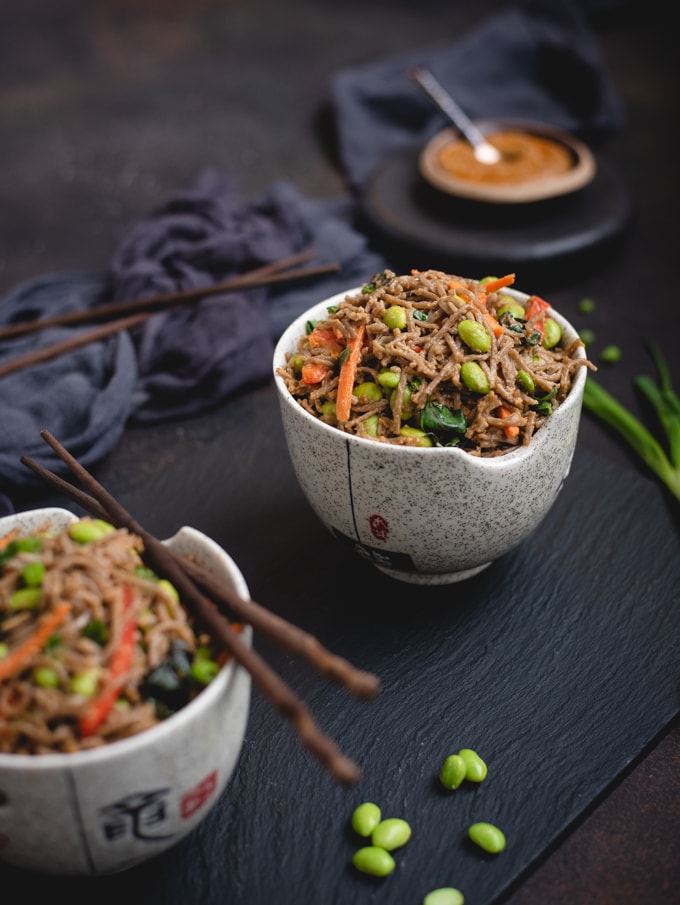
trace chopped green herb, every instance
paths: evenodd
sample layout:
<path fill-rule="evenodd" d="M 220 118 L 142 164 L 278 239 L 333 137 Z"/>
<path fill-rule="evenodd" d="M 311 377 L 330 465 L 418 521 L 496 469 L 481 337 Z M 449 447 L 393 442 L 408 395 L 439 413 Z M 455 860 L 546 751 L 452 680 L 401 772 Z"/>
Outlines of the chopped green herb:
<path fill-rule="evenodd" d="M 434 437 L 438 446 L 454 446 L 458 445 L 466 430 L 466 422 L 462 410 L 452 410 L 442 404 L 431 402 L 429 398 L 420 416 L 420 426 L 422 430 Z"/>
<path fill-rule="evenodd" d="M 83 636 L 102 646 L 103 646 L 109 641 L 109 634 L 104 621 L 99 619 L 91 619 L 84 627 L 82 631 Z"/>
<path fill-rule="evenodd" d="M 426 312 L 420 309 L 413 309 L 413 319 L 423 322 L 428 320 L 428 316 Z"/>

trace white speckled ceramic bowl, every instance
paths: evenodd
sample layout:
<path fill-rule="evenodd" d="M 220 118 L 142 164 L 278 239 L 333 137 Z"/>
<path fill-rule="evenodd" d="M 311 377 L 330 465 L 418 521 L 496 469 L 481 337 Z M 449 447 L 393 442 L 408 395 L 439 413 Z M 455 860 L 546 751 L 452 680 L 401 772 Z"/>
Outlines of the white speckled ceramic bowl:
<path fill-rule="evenodd" d="M 569 396 L 534 436 L 530 445 L 495 458 L 478 458 L 458 448 L 414 448 L 379 443 L 344 433 L 307 413 L 293 397 L 276 371 L 286 363 L 286 353 L 294 352 L 308 320 L 325 318 L 327 307 L 360 290 L 358 286 L 322 301 L 298 317 L 281 336 L 274 352 L 273 367 L 286 439 L 296 476 L 312 508 L 331 533 L 394 578 L 420 585 L 448 584 L 471 577 L 520 544 L 546 517 L 570 471 L 579 425 L 587 368 L 579 368 Z M 558 312 L 551 312 L 569 340 L 576 337 L 576 331 Z M 502 290 L 524 302 L 529 296 L 514 290 Z"/>
<path fill-rule="evenodd" d="M 70 754 L 28 755 L 0 754 L 0 859 L 20 867 L 50 874 L 93 875 L 117 872 L 154 857 L 175 844 L 201 822 L 223 792 L 234 770 L 241 751 L 249 709 L 251 684 L 249 673 L 231 661 L 196 699 L 153 729 L 91 751 Z M 230 585 L 243 597 L 249 596 L 245 580 L 234 562 L 216 543 L 195 529 L 184 527 L 165 543 L 178 553 L 193 553 L 199 562 Z M 18 524 L 26 533 L 43 526 L 47 521 L 60 528 L 76 518 L 64 509 L 52 508 L 29 511 L 0 519 L 0 537 Z M 252 643 L 252 632 L 247 626 L 241 636 L 246 643 Z"/>

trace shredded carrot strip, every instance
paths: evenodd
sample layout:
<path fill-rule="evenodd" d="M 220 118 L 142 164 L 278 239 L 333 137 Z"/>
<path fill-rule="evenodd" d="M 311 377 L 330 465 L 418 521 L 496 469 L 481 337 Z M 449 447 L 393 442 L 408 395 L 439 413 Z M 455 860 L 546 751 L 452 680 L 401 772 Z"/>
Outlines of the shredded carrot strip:
<path fill-rule="evenodd" d="M 14 540 L 19 534 L 19 529 L 17 528 L 0 538 L 0 550 L 6 548 L 10 542 Z"/>
<path fill-rule="evenodd" d="M 66 618 L 71 608 L 68 602 L 64 601 L 57 604 L 55 608 L 41 619 L 34 633 L 16 648 L 8 653 L 4 658 L 0 659 L 0 681 L 3 681 L 19 673 L 26 663 L 41 650 L 48 639 L 55 630 Z"/>
<path fill-rule="evenodd" d="M 365 326 L 361 323 L 349 345 L 349 354 L 343 364 L 340 371 L 336 400 L 336 416 L 339 421 L 346 421 L 350 415 L 352 391 L 365 334 Z"/>
<path fill-rule="evenodd" d="M 504 427 L 504 434 L 510 439 L 517 437 L 520 432 L 519 426 L 515 424 L 511 424 Z M 498 417 L 503 418 L 509 417 L 512 413 L 511 410 L 504 406 L 499 406 L 497 410 Z"/>
<path fill-rule="evenodd" d="M 486 294 L 490 294 L 497 291 L 502 288 L 512 285 L 515 281 L 515 273 L 511 273 L 499 278 L 482 284 L 482 287 Z"/>

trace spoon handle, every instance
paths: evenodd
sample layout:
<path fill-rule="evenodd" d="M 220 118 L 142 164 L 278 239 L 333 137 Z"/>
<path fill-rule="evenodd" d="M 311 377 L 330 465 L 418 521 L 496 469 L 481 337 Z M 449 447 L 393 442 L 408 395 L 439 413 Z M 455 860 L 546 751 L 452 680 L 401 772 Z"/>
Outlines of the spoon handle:
<path fill-rule="evenodd" d="M 409 71 L 409 75 L 425 92 L 435 104 L 459 130 L 474 148 L 487 147 L 488 143 L 483 134 L 451 96 L 428 70 L 413 66 Z"/>

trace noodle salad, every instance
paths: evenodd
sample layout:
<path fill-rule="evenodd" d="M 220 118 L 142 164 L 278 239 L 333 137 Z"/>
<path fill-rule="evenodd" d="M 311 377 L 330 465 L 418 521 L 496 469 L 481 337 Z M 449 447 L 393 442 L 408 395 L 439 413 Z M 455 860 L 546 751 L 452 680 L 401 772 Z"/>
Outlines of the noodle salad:
<path fill-rule="evenodd" d="M 12 533 L 0 539 L 0 753 L 42 754 L 75 751 L 97 747 L 151 728 L 193 699 L 216 675 L 227 656 L 216 651 L 208 636 L 194 626 L 173 585 L 143 565 L 141 538 L 98 519 L 81 518 L 58 532 L 46 528 L 27 535 Z"/>
<path fill-rule="evenodd" d="M 306 411 L 340 430 L 378 442 L 421 447 L 457 446 L 476 456 L 499 456 L 531 441 L 532 436 L 568 395 L 577 368 L 594 366 L 578 352 L 584 345 L 580 339 L 567 343 L 549 304 L 536 295 L 523 302 L 505 290 L 514 283 L 514 275 L 476 280 L 434 270 L 416 271 L 401 276 L 386 270 L 329 310 L 326 318 L 310 323 L 283 367 L 277 370 L 292 395 Z"/>

